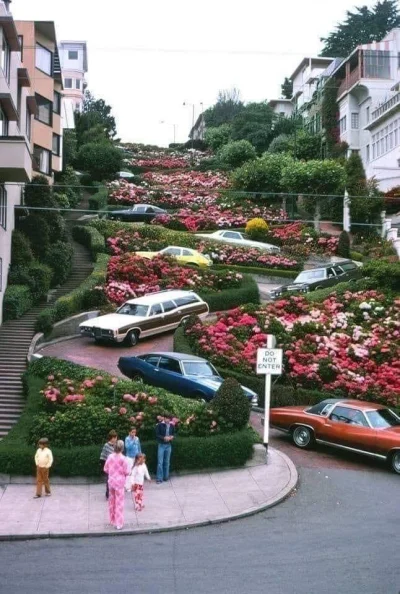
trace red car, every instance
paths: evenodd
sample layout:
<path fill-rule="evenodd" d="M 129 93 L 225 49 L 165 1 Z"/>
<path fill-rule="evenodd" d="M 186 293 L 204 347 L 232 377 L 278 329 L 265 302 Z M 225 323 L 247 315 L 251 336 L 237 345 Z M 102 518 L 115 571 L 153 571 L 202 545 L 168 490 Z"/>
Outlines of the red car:
<path fill-rule="evenodd" d="M 295 406 L 276 408 L 270 410 L 270 426 L 290 434 L 295 445 L 301 448 L 307 448 L 316 443 L 332 446 L 385 460 L 389 463 L 394 472 L 400 475 L 400 417 L 390 409 L 382 405 L 355 400 L 327 399 L 311 407 Z"/>

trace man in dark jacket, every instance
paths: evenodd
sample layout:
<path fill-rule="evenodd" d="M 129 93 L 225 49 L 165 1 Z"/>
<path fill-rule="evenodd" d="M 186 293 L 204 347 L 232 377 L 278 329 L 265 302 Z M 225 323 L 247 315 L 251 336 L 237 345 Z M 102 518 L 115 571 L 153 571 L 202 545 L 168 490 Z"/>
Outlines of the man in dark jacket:
<path fill-rule="evenodd" d="M 157 471 L 156 480 L 157 484 L 161 484 L 164 481 L 168 481 L 169 477 L 170 460 L 172 448 L 172 444 L 175 434 L 175 428 L 171 421 L 172 416 L 166 414 L 156 426 L 156 437 L 158 444 L 158 450 Z"/>

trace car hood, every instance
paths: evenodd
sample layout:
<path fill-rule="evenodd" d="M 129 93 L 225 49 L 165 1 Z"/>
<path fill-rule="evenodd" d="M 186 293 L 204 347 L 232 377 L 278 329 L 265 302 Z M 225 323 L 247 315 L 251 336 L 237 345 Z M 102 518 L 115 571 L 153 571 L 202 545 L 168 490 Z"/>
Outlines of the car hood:
<path fill-rule="evenodd" d="M 131 315 L 114 313 L 112 314 L 108 314 L 91 319 L 81 323 L 79 327 L 99 327 L 103 329 L 110 330 L 115 330 L 135 323 L 143 320 L 143 318 L 139 316 L 135 316 Z"/>
<path fill-rule="evenodd" d="M 186 377 L 212 389 L 217 389 L 220 387 L 224 380 L 221 376 L 208 376 L 192 375 L 188 375 L 184 377 Z M 257 394 L 245 386 L 241 385 L 242 388 L 246 395 L 253 396 Z"/>

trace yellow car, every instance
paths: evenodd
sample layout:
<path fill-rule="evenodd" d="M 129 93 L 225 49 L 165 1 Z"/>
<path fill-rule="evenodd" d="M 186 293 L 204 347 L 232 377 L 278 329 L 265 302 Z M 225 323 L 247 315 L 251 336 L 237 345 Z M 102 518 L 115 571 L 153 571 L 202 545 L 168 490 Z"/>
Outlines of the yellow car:
<path fill-rule="evenodd" d="M 179 263 L 184 264 L 188 264 L 200 267 L 207 267 L 212 266 L 212 261 L 209 256 L 192 249 L 184 247 L 174 246 L 169 246 L 157 252 L 136 252 L 136 255 L 151 259 L 157 255 L 167 255 L 176 258 Z"/>

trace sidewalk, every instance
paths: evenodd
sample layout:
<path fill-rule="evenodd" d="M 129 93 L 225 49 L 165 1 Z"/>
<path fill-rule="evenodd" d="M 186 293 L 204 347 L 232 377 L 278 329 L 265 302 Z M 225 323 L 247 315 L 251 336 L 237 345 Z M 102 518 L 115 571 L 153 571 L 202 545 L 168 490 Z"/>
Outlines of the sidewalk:
<path fill-rule="evenodd" d="M 288 496 L 296 486 L 298 478 L 295 466 L 286 455 L 269 447 L 268 463 L 235 470 L 172 477 L 168 482 L 158 486 L 153 482 L 145 484 L 145 509 L 141 512 L 134 512 L 130 494 L 126 494 L 124 530 L 118 532 L 108 525 L 108 513 L 104 483 L 76 484 L 76 480 L 52 478 L 52 496 L 33 499 L 34 491 L 33 478 L 29 485 L 26 477 L 20 479 L 26 484 L 18 484 L 15 477 L 9 485 L 0 479 L 0 540 L 110 535 L 115 534 L 133 534 L 186 528 L 227 521 L 256 513 L 278 503 Z"/>

